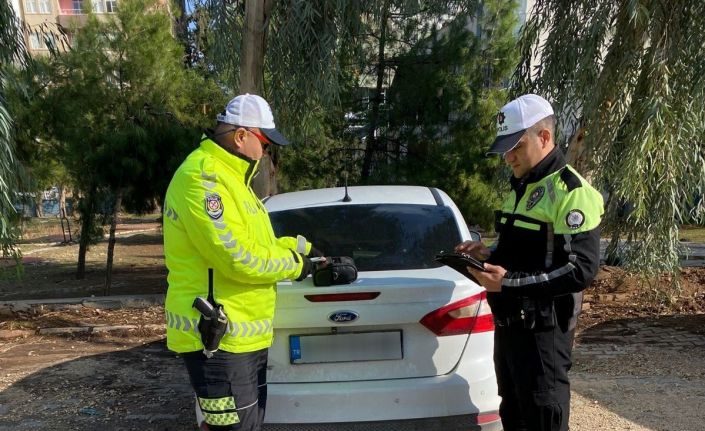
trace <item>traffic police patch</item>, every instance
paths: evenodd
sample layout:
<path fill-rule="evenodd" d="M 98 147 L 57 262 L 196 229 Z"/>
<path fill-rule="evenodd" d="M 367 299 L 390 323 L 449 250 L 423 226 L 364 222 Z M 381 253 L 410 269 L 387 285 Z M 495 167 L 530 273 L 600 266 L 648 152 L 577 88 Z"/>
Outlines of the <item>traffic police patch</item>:
<path fill-rule="evenodd" d="M 508 126 L 504 124 L 505 122 L 506 117 L 504 113 L 500 111 L 497 116 L 496 118 L 497 122 L 497 130 L 498 132 L 502 132 L 508 130 Z"/>
<path fill-rule="evenodd" d="M 207 195 L 205 201 L 205 209 L 209 216 L 213 219 L 219 219 L 223 213 L 223 205 L 220 196 L 216 193 L 210 194 L 212 195 Z"/>
<path fill-rule="evenodd" d="M 566 217 L 566 223 L 570 229 L 577 229 L 583 225 L 585 220 L 585 217 L 582 211 L 576 209 L 572 209 Z"/>
<path fill-rule="evenodd" d="M 527 211 L 531 210 L 541 199 L 544 196 L 545 190 L 543 186 L 539 186 L 532 192 L 527 201 L 526 208 Z"/>

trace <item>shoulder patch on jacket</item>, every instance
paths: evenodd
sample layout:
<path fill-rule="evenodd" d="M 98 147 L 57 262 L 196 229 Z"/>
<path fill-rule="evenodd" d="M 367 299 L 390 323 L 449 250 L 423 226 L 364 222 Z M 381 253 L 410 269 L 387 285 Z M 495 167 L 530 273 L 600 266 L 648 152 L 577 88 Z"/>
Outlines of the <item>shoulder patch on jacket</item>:
<path fill-rule="evenodd" d="M 213 193 L 206 196 L 205 201 L 205 209 L 207 213 L 211 218 L 216 220 L 220 218 L 224 210 L 221 198 L 217 193 Z"/>
<path fill-rule="evenodd" d="M 561 180 L 567 185 L 569 192 L 573 190 L 582 186 L 580 178 L 576 175 L 567 167 L 562 169 L 560 176 Z"/>
<path fill-rule="evenodd" d="M 585 220 L 585 215 L 581 210 L 577 209 L 572 209 L 566 217 L 566 225 L 571 229 L 578 229 L 584 224 Z"/>

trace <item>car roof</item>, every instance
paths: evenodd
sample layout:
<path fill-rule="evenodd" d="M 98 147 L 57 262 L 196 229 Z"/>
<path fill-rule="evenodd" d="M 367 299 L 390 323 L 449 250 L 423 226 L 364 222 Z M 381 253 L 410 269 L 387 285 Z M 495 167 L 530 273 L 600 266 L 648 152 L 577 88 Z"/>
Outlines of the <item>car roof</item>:
<path fill-rule="evenodd" d="M 419 186 L 352 186 L 348 188 L 349 202 L 344 202 L 345 187 L 317 189 L 278 194 L 273 196 L 266 200 L 267 211 L 273 212 L 295 208 L 346 205 L 379 204 L 379 203 L 390 204 L 435 205 L 449 205 L 451 201 L 445 193 L 438 189 Z"/>

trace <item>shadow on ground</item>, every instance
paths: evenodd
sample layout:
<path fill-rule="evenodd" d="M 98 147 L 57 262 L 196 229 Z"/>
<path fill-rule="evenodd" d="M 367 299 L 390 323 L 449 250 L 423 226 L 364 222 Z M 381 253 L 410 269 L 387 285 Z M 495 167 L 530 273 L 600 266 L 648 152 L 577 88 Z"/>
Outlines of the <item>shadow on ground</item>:
<path fill-rule="evenodd" d="M 164 430 L 174 431 L 194 429 L 193 398 L 181 360 L 165 349 L 164 341 L 160 340 L 137 347 L 85 356 L 43 368 L 19 380 L 0 392 L 0 431 L 71 430 Z M 64 349 L 71 351 L 74 347 L 81 348 L 77 340 L 74 345 L 59 345 L 46 352 L 30 353 L 39 346 L 31 344 L 21 345 L 15 348 L 28 350 L 30 363 L 34 357 L 40 357 L 44 362 L 61 356 Z"/>

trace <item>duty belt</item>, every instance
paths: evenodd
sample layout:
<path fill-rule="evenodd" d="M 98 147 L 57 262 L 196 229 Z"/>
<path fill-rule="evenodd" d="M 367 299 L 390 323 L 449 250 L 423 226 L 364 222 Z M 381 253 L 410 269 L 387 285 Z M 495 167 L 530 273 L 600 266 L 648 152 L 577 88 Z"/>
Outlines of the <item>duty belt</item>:
<path fill-rule="evenodd" d="M 517 315 L 506 317 L 502 317 L 494 316 L 494 323 L 496 327 L 508 327 L 514 324 L 519 323 L 523 323 L 524 319 L 524 314 L 522 313 Z"/>

